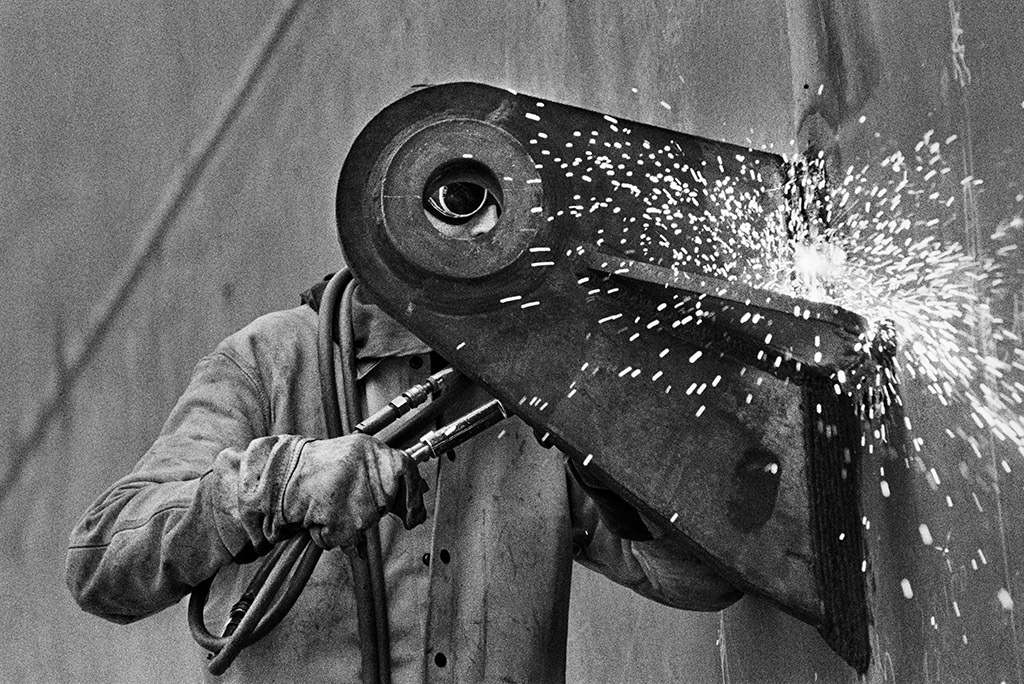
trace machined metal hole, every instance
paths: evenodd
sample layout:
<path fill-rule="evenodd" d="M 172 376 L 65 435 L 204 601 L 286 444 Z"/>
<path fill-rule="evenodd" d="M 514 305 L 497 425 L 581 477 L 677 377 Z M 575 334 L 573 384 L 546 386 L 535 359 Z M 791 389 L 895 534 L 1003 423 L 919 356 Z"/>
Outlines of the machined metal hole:
<path fill-rule="evenodd" d="M 443 164 L 431 174 L 425 185 L 422 198 L 424 213 L 435 229 L 445 237 L 468 240 L 489 233 L 497 224 L 503 209 L 503 197 L 501 186 L 493 172 L 485 165 L 473 159 L 458 159 Z"/>

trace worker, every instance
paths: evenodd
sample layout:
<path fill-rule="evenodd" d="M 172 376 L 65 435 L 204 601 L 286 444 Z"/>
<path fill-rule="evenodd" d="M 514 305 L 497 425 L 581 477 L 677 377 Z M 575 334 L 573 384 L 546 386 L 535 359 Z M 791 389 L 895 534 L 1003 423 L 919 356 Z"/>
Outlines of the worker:
<path fill-rule="evenodd" d="M 300 306 L 262 316 L 231 336 L 201 361 L 155 442 L 131 473 L 118 480 L 95 501 L 70 536 L 66 581 L 81 608 L 115 623 L 130 623 L 169 607 L 214 576 L 207 611 L 210 621 L 223 619 L 251 577 L 259 556 L 304 528 L 322 549 L 350 549 L 359 532 L 378 526 L 387 594 L 392 682 L 564 682 L 572 560 L 576 561 L 655 601 L 685 610 L 718 611 L 738 599 L 741 593 L 556 449 L 546 448 L 520 419 L 507 419 L 449 455 L 418 465 L 374 437 L 357 434 L 327 439 L 317 365 L 317 313 L 322 286 L 307 291 Z M 344 551 L 326 552 L 293 610 L 273 632 L 241 653 L 225 674 L 210 681 L 253 682 L 359 682 L 361 674 L 360 636 L 350 565 Z M 443 360 L 371 301 L 354 280 L 345 293 L 355 348 L 340 350 L 335 363 L 354 363 L 357 386 L 350 396 L 366 416 L 438 368 Z M 457 401 L 471 408 L 487 397 L 475 386 Z"/>

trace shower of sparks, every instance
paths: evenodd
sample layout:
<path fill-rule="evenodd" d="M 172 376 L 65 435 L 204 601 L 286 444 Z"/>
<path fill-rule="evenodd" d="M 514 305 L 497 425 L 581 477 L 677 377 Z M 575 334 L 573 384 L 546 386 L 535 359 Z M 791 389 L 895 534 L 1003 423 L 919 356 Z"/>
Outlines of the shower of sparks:
<path fill-rule="evenodd" d="M 910 378 L 921 380 L 942 405 L 964 405 L 975 427 L 1001 441 L 1008 441 L 1024 453 L 1024 424 L 1019 406 L 1024 402 L 1024 361 L 1017 336 L 990 314 L 989 300 L 1000 293 L 1004 278 L 996 259 L 969 254 L 958 242 L 945 243 L 935 235 L 956 230 L 958 219 L 953 207 L 960 184 L 981 184 L 976 178 L 955 181 L 941 154 L 941 146 L 928 135 L 918 146 L 912 161 L 897 152 L 882 161 L 876 169 L 849 170 L 840 184 L 829 192 L 831 211 L 828 235 L 815 241 L 804 239 L 791 246 L 795 277 L 762 283 L 764 287 L 838 305 L 860 314 L 873 323 L 888 321 L 895 331 L 902 353 L 902 370 Z M 996 242 L 1010 239 L 1013 243 L 993 251 L 1000 257 L 1013 250 L 1022 223 L 1017 219 L 1001 224 L 991 238 Z M 987 353 L 977 339 L 987 337 L 1010 351 L 1000 355 L 995 348 Z M 976 439 L 965 437 L 976 448 Z"/>
<path fill-rule="evenodd" d="M 847 309 L 869 322 L 868 343 L 878 334 L 894 335 L 900 349 L 898 372 L 923 383 L 941 405 L 963 407 L 972 422 L 956 430 L 976 451 L 982 435 L 1012 444 L 1024 454 L 1024 424 L 1020 407 L 1024 400 L 1024 352 L 1016 335 L 990 314 L 989 303 L 1004 284 L 995 259 L 1014 251 L 1024 220 L 1016 219 L 1001 224 L 993 235 L 995 258 L 970 254 L 958 242 L 939 239 L 958 228 L 957 199 L 963 185 L 981 185 L 980 178 L 957 179 L 930 131 L 909 156 L 896 152 L 877 164 L 848 169 L 843 177 L 827 184 L 810 172 L 779 180 L 773 170 L 763 169 L 754 155 L 736 155 L 734 159 L 691 160 L 676 143 L 657 146 L 632 134 L 625 124 L 606 116 L 607 130 L 576 130 L 568 140 L 556 141 L 543 134 L 531 142 L 540 148 L 541 167 L 553 165 L 578 188 L 572 202 L 555 213 L 580 219 L 598 212 L 608 215 L 597 226 L 595 243 L 634 259 Z M 783 197 L 796 191 L 827 211 L 819 217 L 796 215 Z M 885 401 L 898 400 L 895 375 L 880 373 L 875 377 Z M 987 337 L 1010 352 L 987 351 L 976 340 Z M 813 168 L 813 161 L 791 160 L 791 164 Z M 920 451 L 921 440 L 915 437 L 910 442 Z M 694 320 L 702 316 L 698 300 Z"/>

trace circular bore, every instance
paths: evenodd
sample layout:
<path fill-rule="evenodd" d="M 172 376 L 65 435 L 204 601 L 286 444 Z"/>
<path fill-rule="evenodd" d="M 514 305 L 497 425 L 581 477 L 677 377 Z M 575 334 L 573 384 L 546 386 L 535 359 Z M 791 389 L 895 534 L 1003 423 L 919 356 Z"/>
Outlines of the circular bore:
<path fill-rule="evenodd" d="M 460 159 L 444 164 L 432 173 L 423 191 L 423 208 L 428 220 L 435 229 L 445 237 L 468 240 L 490 232 L 496 226 L 503 209 L 503 194 L 499 182 L 489 168 L 472 159 Z"/>
<path fill-rule="evenodd" d="M 381 193 L 381 206 L 385 237 L 405 260 L 428 275 L 459 279 L 482 278 L 507 268 L 524 254 L 543 225 L 543 194 L 540 182 L 527 183 L 537 177 L 534 162 L 516 139 L 500 128 L 482 121 L 470 119 L 446 119 L 431 123 L 412 133 L 398 148 L 385 170 Z M 451 192 L 458 183 L 476 186 L 460 198 L 445 198 L 449 216 L 443 211 L 432 211 L 431 198 L 439 200 L 440 188 L 447 186 Z"/>

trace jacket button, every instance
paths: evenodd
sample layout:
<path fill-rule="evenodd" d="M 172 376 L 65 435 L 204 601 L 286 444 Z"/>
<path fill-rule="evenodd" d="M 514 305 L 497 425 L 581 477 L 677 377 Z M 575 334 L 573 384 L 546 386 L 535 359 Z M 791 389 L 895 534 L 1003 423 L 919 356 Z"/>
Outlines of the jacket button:
<path fill-rule="evenodd" d="M 421 559 L 423 564 L 426 566 L 429 566 L 431 558 L 431 554 L 429 552 L 423 554 Z"/>
<path fill-rule="evenodd" d="M 447 564 L 451 561 L 451 554 L 447 549 L 443 549 L 439 552 L 439 556 L 443 564 Z"/>
<path fill-rule="evenodd" d="M 444 668 L 447 664 L 447 660 L 446 656 L 442 653 L 437 653 L 434 657 L 434 661 L 438 668 Z"/>
<path fill-rule="evenodd" d="M 417 356 L 412 356 L 409 360 L 409 364 L 413 370 L 418 370 L 425 364 L 421 356 L 415 355 Z"/>

